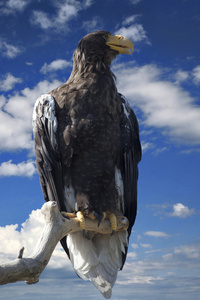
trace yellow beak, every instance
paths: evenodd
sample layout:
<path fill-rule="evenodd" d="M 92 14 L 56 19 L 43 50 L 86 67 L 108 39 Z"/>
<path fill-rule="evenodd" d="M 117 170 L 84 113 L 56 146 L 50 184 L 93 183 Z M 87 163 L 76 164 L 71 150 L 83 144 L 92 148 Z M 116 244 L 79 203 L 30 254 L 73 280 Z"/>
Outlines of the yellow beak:
<path fill-rule="evenodd" d="M 134 48 L 133 44 L 131 40 L 125 37 L 118 35 L 110 35 L 106 43 L 110 48 L 117 51 L 121 54 L 132 54 Z"/>

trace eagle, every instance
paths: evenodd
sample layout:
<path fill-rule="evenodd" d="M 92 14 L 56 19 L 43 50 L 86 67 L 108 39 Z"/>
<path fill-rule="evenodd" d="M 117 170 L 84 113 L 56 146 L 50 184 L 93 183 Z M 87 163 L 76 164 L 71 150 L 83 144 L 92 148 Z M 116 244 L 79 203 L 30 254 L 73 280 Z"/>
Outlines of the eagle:
<path fill-rule="evenodd" d="M 45 201 L 56 201 L 60 210 L 68 218 L 77 216 L 80 221 L 81 230 L 75 233 L 71 233 L 62 239 L 61 243 L 69 258 L 77 275 L 84 280 L 90 280 L 106 299 L 111 298 L 112 288 L 116 280 L 118 271 L 122 269 L 126 259 L 130 234 L 136 217 L 137 207 L 137 194 L 138 164 L 141 159 L 141 149 L 138 122 L 134 112 L 125 98 L 117 91 L 116 78 L 110 68 L 111 63 L 118 54 L 131 54 L 133 50 L 133 44 L 130 39 L 119 35 L 113 35 L 107 31 L 95 31 L 82 38 L 74 52 L 73 59 L 73 69 L 67 82 L 48 93 L 39 97 L 36 102 L 33 114 L 33 127 L 35 146 L 36 162 L 41 186 Z M 86 231 L 84 218 L 97 219 L 99 224 L 105 219 L 110 220 L 112 234 L 104 234 Z M 117 216 L 125 216 L 129 222 L 128 230 L 116 231 L 116 222 Z"/>

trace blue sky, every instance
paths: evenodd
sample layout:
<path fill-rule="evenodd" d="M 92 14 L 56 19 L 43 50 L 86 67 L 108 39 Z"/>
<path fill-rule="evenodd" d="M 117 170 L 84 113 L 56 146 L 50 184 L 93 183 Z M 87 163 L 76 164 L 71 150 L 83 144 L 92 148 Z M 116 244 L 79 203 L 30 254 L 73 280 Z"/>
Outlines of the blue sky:
<path fill-rule="evenodd" d="M 32 135 L 32 110 L 37 97 L 51 90 L 66 81 L 71 73 L 73 52 L 79 40 L 86 34 L 95 30 L 102 29 L 124 35 L 133 41 L 135 49 L 132 56 L 120 55 L 112 64 L 113 71 L 117 77 L 118 90 L 126 96 L 138 117 L 143 151 L 143 157 L 139 167 L 139 180 L 138 213 L 131 237 L 128 258 L 123 271 L 119 273 L 117 281 L 113 289 L 113 299 L 199 299 L 200 237 L 199 233 L 200 197 L 200 100 L 199 96 L 200 80 L 200 4 L 198 0 L 110 0 L 106 1 L 94 0 L 77 1 L 73 0 L 36 1 L 30 0 L 0 1 L 0 7 L 0 196 L 0 262 L 9 261 L 17 257 L 20 247 L 25 246 L 25 257 L 30 252 L 38 238 L 43 224 L 40 208 L 44 204 L 35 164 Z M 66 255 L 58 244 L 48 268 L 43 272 L 39 284 L 29 286 L 22 282 L 0 287 L 0 299 L 33 299 L 37 296 L 41 299 L 103 299 L 90 282 L 85 282 L 77 278 Z"/>

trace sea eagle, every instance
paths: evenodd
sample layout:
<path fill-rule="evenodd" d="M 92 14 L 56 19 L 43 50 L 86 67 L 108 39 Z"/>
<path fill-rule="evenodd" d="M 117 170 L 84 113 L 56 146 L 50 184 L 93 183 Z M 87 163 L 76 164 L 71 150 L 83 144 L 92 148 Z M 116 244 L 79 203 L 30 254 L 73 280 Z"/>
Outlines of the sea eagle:
<path fill-rule="evenodd" d="M 39 97 L 36 102 L 33 115 L 33 124 L 35 144 L 36 162 L 43 194 L 46 201 L 56 201 L 61 212 L 75 213 L 80 220 L 81 232 L 72 233 L 61 240 L 61 244 L 68 255 L 78 276 L 85 280 L 89 278 L 106 299 L 111 297 L 112 289 L 117 277 L 118 270 L 122 269 L 125 262 L 131 230 L 136 217 L 137 205 L 137 193 L 138 165 L 141 158 L 141 150 L 137 118 L 126 100 L 117 90 L 115 82 L 115 77 L 110 68 L 112 60 L 119 54 L 131 54 L 134 46 L 130 40 L 122 36 L 114 35 L 106 31 L 97 31 L 87 35 L 81 39 L 74 53 L 74 62 L 71 75 L 66 83 L 50 92 Z M 85 231 L 84 217 L 97 218 L 99 223 L 107 217 L 111 222 L 112 234 L 103 234 Z M 119 214 L 129 218 L 129 228 L 121 232 L 116 231 L 116 218 Z"/>

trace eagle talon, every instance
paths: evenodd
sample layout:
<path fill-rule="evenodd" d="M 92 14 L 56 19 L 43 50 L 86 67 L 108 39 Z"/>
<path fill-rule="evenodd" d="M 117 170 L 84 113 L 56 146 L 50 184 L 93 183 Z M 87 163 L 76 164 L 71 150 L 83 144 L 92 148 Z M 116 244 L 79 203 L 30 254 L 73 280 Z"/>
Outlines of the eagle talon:
<path fill-rule="evenodd" d="M 83 236 L 84 237 L 89 240 L 90 240 L 90 239 L 85 229 L 82 230 Z"/>
<path fill-rule="evenodd" d="M 106 213 L 102 212 L 104 213 L 98 214 L 98 213 L 94 211 L 93 213 L 95 217 L 98 221 L 98 228 L 100 226 L 101 222 L 105 219 L 106 215 Z"/>
<path fill-rule="evenodd" d="M 61 212 L 61 215 L 65 218 L 69 220 L 70 219 L 66 214 L 65 212 Z"/>

